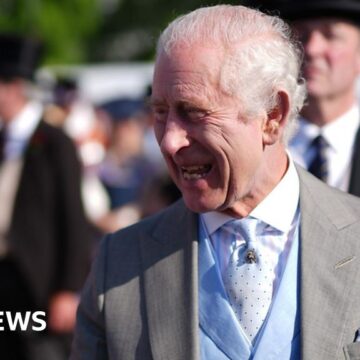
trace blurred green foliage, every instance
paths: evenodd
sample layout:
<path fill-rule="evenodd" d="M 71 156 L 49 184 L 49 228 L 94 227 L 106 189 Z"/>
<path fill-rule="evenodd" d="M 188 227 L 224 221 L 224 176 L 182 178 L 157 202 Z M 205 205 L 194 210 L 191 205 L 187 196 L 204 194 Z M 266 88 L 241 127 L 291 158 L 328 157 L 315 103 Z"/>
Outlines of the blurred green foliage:
<path fill-rule="evenodd" d="M 156 39 L 163 28 L 173 19 L 179 15 L 190 11 L 201 6 L 207 6 L 221 3 L 221 1 L 190 0 L 52 0 L 0 0 L 0 31 L 15 32 L 39 37 L 45 42 L 45 64 L 71 64 L 89 62 L 109 62 L 143 60 L 149 60 L 153 58 Z M 238 4 L 242 1 L 229 0 L 225 3 Z"/>
<path fill-rule="evenodd" d="M 86 61 L 88 57 L 88 44 L 94 34 L 100 29 L 101 15 L 99 11 L 98 0 L 0 0 L 0 31 L 5 32 L 13 32 L 38 37 L 44 41 L 46 51 L 45 64 L 64 63 L 73 63 Z"/>
<path fill-rule="evenodd" d="M 92 55 L 94 60 L 99 60 L 101 57 L 110 59 L 121 59 L 152 60 L 154 55 L 154 51 L 156 40 L 162 29 L 164 29 L 169 22 L 178 16 L 203 6 L 216 5 L 222 3 L 239 5 L 242 0 L 226 0 L 224 1 L 208 0 L 123 0 L 118 3 L 116 11 L 103 22 L 99 36 L 94 44 Z M 126 40 L 133 42 L 131 48 Z"/>

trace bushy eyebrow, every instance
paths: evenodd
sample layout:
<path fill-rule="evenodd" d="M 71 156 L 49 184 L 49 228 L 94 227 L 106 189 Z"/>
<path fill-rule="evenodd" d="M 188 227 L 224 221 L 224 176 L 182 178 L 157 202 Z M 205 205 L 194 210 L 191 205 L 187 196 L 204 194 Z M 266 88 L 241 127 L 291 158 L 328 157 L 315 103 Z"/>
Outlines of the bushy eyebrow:
<path fill-rule="evenodd" d="M 158 106 L 162 106 L 166 105 L 165 101 L 158 99 L 150 99 L 149 104 L 151 107 Z"/>
<path fill-rule="evenodd" d="M 186 101 L 182 101 L 180 100 L 174 105 L 178 108 L 184 108 L 188 107 L 195 108 L 202 108 L 205 107 L 201 104 L 197 104 L 196 102 Z M 165 101 L 158 99 L 151 99 L 150 102 L 150 106 L 154 107 L 159 106 L 167 106 L 167 104 Z"/>
<path fill-rule="evenodd" d="M 152 105 L 157 105 L 158 103 L 162 103 L 162 101 L 158 99 L 150 98 L 149 102 L 151 106 Z"/>

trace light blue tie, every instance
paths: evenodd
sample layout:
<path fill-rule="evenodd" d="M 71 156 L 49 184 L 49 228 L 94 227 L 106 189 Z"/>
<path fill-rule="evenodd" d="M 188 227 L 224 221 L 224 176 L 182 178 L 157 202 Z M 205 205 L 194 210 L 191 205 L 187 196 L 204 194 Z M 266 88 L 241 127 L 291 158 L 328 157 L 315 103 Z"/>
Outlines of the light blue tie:
<path fill-rule="evenodd" d="M 267 260 L 265 255 L 259 251 L 259 244 L 256 240 L 257 236 L 256 231 L 258 220 L 250 217 L 229 222 L 222 227 L 222 231 L 229 232 L 233 234 L 236 238 L 241 240 L 240 245 L 235 248 L 230 258 L 226 272 L 224 282 L 229 298 L 232 307 L 236 316 L 249 340 L 254 343 L 257 335 L 265 320 L 272 300 L 273 274 L 273 270 Z"/>

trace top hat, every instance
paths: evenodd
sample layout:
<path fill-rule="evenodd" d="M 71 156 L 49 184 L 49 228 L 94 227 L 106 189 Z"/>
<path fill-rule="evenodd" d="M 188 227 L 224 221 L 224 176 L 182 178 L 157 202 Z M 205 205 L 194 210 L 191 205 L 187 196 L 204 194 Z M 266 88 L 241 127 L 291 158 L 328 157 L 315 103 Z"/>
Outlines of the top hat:
<path fill-rule="evenodd" d="M 38 40 L 17 35 L 11 34 L 0 34 L 0 78 L 9 80 L 18 77 L 31 80 L 33 79 L 35 72 L 40 62 L 42 51 L 42 44 Z"/>
<path fill-rule="evenodd" d="M 309 18 L 328 17 L 333 17 L 346 19 L 360 25 L 360 0 L 251 0 L 247 2 L 247 5 L 257 7 L 263 11 L 274 15 L 278 15 L 287 20 L 291 21 Z"/>

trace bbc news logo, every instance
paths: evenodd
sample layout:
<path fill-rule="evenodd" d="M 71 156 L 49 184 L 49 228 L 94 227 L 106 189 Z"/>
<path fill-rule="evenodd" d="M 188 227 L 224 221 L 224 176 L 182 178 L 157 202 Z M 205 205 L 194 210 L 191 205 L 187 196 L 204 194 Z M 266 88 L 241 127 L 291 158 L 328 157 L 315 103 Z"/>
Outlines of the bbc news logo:
<path fill-rule="evenodd" d="M 46 313 L 43 311 L 37 311 L 35 312 L 27 311 L 23 313 L 19 312 L 4 311 L 0 311 L 0 332 L 5 330 L 16 331 L 28 331 L 30 328 L 34 331 L 42 331 L 46 329 L 46 322 L 44 318 L 46 317 Z"/>

